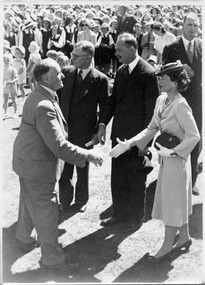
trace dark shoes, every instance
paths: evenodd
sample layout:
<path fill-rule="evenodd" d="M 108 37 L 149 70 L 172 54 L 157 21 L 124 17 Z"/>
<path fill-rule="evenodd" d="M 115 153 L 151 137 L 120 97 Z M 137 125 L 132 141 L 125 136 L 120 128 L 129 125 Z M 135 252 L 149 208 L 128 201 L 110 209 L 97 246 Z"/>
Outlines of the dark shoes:
<path fill-rule="evenodd" d="M 195 185 L 192 189 L 192 194 L 196 196 L 200 195 L 199 194 L 199 190 L 197 186 Z"/>
<path fill-rule="evenodd" d="M 107 227 L 118 224 L 123 224 L 122 233 L 126 233 L 125 234 L 137 231 L 142 225 L 143 223 L 143 221 L 141 221 L 138 223 L 132 223 L 128 222 L 125 218 L 120 218 L 113 216 L 113 217 L 105 221 L 102 221 L 101 224 L 103 226 L 109 226 Z"/>
<path fill-rule="evenodd" d="M 179 254 L 184 253 L 188 251 L 192 243 L 192 241 L 191 239 L 179 246 L 172 248 L 172 250 L 165 254 L 161 256 L 156 258 L 148 253 L 145 256 L 146 261 L 151 264 L 155 266 L 164 261 L 168 261 L 172 259 L 177 253 Z"/>
<path fill-rule="evenodd" d="M 171 251 L 159 257 L 157 257 L 157 258 L 153 256 L 148 253 L 145 255 L 146 259 L 146 262 L 155 266 L 164 261 L 166 261 L 170 260 L 172 256 L 171 252 L 173 251 L 171 249 Z"/>
<path fill-rule="evenodd" d="M 58 205 L 58 210 L 60 213 L 64 213 L 69 211 L 71 207 L 69 206 L 71 205 L 66 206 L 66 207 L 61 204 Z"/>
<path fill-rule="evenodd" d="M 120 219 L 116 217 L 113 217 L 109 219 L 101 222 L 101 225 L 104 226 L 110 226 L 120 223 L 121 223 L 125 220 Z"/>
<path fill-rule="evenodd" d="M 191 245 L 192 245 L 192 241 L 190 238 L 188 241 L 179 246 L 174 247 L 171 251 L 171 253 L 175 254 L 176 253 L 182 253 L 188 251 Z"/>
<path fill-rule="evenodd" d="M 80 203 L 76 203 L 74 204 L 70 206 L 70 205 L 66 207 L 63 207 L 62 204 L 59 204 L 59 211 L 60 213 L 64 213 L 70 211 L 74 211 L 72 210 L 83 213 L 84 212 L 86 211 L 87 205 L 85 204 Z"/>
<path fill-rule="evenodd" d="M 87 205 L 86 204 L 76 203 L 73 205 L 74 210 L 75 210 L 81 213 L 85 212 L 87 208 Z"/>
<path fill-rule="evenodd" d="M 63 273 L 69 273 L 69 271 L 78 267 L 79 267 L 80 264 L 76 262 L 68 262 L 64 261 L 60 263 L 55 265 L 44 265 L 44 268 L 51 271 Z"/>
<path fill-rule="evenodd" d="M 127 223 L 122 230 L 122 233 L 127 234 L 132 233 L 140 229 L 140 228 L 143 224 L 143 221 L 142 221 L 138 223 Z"/>

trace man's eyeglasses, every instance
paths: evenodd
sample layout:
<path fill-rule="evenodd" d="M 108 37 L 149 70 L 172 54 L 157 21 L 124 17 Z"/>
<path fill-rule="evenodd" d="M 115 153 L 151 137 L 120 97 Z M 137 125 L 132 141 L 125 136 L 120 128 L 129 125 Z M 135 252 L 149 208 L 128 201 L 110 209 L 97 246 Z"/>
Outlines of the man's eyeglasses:
<path fill-rule="evenodd" d="M 83 55 L 79 55 L 72 53 L 71 54 L 72 58 L 75 59 L 79 58 L 80 57 L 88 56 L 88 54 Z"/>
<path fill-rule="evenodd" d="M 85 27 L 89 25 L 86 24 L 81 24 L 81 27 L 84 27 L 85 25 Z"/>

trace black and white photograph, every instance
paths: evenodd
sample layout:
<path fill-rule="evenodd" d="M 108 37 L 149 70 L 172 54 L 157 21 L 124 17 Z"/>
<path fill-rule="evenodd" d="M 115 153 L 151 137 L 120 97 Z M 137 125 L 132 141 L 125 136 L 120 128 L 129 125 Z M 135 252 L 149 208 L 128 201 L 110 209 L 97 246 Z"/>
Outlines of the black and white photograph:
<path fill-rule="evenodd" d="M 202 61 L 204 45 L 203 32 L 205 21 L 203 17 L 205 6 L 202 0 L 157 1 L 75 0 L 26 0 L 0 1 L 1 58 L 1 131 L 0 148 L 1 152 L 0 209 L 1 226 L 0 237 L 0 284 L 177 284 L 205 284 L 204 261 L 204 216 L 203 203 L 205 196 L 203 164 L 205 131 L 204 122 L 204 68 Z"/>

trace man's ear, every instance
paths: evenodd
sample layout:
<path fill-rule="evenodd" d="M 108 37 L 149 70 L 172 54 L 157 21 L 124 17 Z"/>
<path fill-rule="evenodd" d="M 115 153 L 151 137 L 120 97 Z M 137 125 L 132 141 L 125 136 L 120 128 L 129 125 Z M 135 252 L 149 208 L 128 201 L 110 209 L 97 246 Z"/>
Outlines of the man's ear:
<path fill-rule="evenodd" d="M 136 53 L 136 49 L 132 46 L 130 48 L 132 54 L 135 54 Z"/>
<path fill-rule="evenodd" d="M 49 72 L 45 74 L 42 76 L 44 82 L 48 83 L 50 80 Z"/>

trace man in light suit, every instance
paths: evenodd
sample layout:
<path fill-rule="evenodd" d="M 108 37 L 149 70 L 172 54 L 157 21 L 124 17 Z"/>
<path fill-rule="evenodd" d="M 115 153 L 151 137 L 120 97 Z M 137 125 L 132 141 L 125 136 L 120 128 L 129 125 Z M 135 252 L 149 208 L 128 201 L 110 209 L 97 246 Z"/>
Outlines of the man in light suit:
<path fill-rule="evenodd" d="M 111 133 L 112 147 L 117 144 L 116 138 L 125 139 L 131 138 L 135 133 L 143 130 L 148 124 L 152 117 L 156 99 L 159 94 L 157 80 L 155 74 L 155 69 L 148 63 L 139 56 L 137 51 L 138 47 L 136 38 L 132 35 L 128 33 L 124 33 L 118 37 L 116 44 L 116 56 L 123 65 L 118 68 L 113 88 L 112 94 L 109 98 L 105 111 L 99 121 L 99 127 L 98 136 L 100 141 L 105 135 L 105 127 L 113 116 L 113 120 Z M 143 165 L 144 157 L 147 153 L 147 149 L 141 151 L 136 147 L 117 158 L 112 160 L 111 181 L 111 189 L 113 202 L 114 214 L 111 219 L 102 222 L 102 225 L 108 226 L 113 224 L 127 222 L 123 232 L 127 233 L 131 231 L 136 230 L 140 227 L 145 217 L 145 184 L 147 176 Z"/>
<path fill-rule="evenodd" d="M 97 165 L 101 165 L 102 161 L 101 157 L 94 153 L 93 150 L 85 150 L 68 142 L 67 125 L 56 99 L 56 90 L 63 87 L 62 80 L 63 76 L 59 65 L 53 60 L 49 58 L 41 61 L 35 65 L 33 72 L 37 85 L 26 100 L 23 110 L 22 120 L 19 132 L 14 143 L 13 152 L 13 170 L 19 175 L 20 185 L 20 197 L 19 214 L 16 232 L 16 237 L 24 250 L 28 251 L 33 248 L 35 242 L 31 235 L 33 228 L 35 228 L 39 239 L 42 256 L 42 263 L 47 269 L 65 272 L 77 266 L 77 263 L 70 264 L 65 262 L 65 256 L 58 244 L 58 206 L 55 185 L 61 175 L 63 169 L 64 161 L 84 167 L 87 161 L 95 163 Z"/>
<path fill-rule="evenodd" d="M 95 50 L 94 46 L 91 42 L 85 41 L 80 41 L 74 45 L 74 49 L 70 56 L 74 66 L 70 66 L 64 70 L 64 87 L 60 90 L 61 94 L 61 109 L 66 120 L 69 126 L 69 141 L 83 148 L 86 148 L 86 143 L 93 140 L 93 144 L 99 143 L 96 139 L 97 127 L 97 122 L 102 115 L 109 95 L 109 84 L 107 76 L 95 69 L 92 64 Z M 77 181 L 75 187 L 75 192 L 72 182 L 74 168 L 73 164 L 65 163 L 64 169 L 59 184 L 60 202 L 63 210 L 68 210 L 74 197 L 75 203 L 73 206 L 77 211 L 82 212 L 86 211 L 86 204 L 89 198 L 89 165 L 88 161 L 83 169 L 76 166 L 77 176 Z M 93 147 L 92 144 L 89 148 Z"/>
<path fill-rule="evenodd" d="M 194 75 L 190 84 L 187 90 L 181 93 L 185 98 L 192 109 L 194 117 L 196 121 L 200 134 L 202 133 L 202 43 L 201 39 L 197 38 L 199 27 L 199 19 L 195 13 L 191 12 L 186 15 L 184 19 L 183 33 L 182 37 L 181 37 L 171 44 L 165 47 L 163 53 L 163 60 L 165 64 L 170 62 L 174 62 L 179 59 L 183 64 L 189 65 L 194 71 Z M 195 147 L 191 154 L 192 176 L 193 194 L 198 195 L 199 193 L 196 184 L 198 173 L 198 158 L 200 154 L 201 148 L 201 141 Z M 189 42 L 191 45 L 191 54 L 189 57 Z"/>

